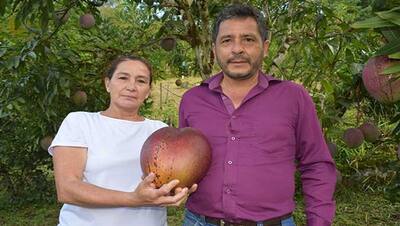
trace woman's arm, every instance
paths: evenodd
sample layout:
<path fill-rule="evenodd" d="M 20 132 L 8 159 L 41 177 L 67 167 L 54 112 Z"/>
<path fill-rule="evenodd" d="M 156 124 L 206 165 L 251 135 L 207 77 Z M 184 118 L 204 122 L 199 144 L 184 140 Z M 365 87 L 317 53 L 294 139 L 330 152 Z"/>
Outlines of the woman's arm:
<path fill-rule="evenodd" d="M 149 174 L 137 187 L 134 192 L 125 192 L 102 188 L 85 182 L 83 182 L 83 174 L 87 158 L 87 153 L 86 148 L 74 147 L 66 147 L 58 146 L 54 148 L 53 161 L 57 195 L 59 202 L 73 204 L 82 206 L 99 207 L 105 207 L 128 206 L 132 207 L 137 206 L 159 205 L 162 206 L 178 206 L 186 199 L 188 192 L 188 188 L 179 189 L 175 189 L 175 195 L 171 196 L 170 191 L 180 182 L 174 179 L 157 190 L 152 182 L 155 178 L 155 174 Z"/>

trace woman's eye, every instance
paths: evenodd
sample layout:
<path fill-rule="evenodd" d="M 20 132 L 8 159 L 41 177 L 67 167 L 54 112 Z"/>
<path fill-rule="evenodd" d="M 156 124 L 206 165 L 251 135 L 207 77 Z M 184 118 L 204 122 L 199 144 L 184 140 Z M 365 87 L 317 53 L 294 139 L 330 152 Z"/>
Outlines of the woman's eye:
<path fill-rule="evenodd" d="M 126 77 L 119 77 L 119 79 L 126 80 L 128 78 Z"/>

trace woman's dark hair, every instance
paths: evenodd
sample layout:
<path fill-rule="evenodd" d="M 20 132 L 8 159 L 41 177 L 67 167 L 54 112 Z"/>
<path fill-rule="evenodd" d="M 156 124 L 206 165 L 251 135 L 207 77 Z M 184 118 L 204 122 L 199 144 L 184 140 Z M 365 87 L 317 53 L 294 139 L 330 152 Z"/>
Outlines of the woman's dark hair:
<path fill-rule="evenodd" d="M 137 61 L 141 62 L 146 65 L 150 73 L 150 79 L 149 83 L 151 86 L 152 82 L 152 68 L 149 62 L 145 59 L 144 58 L 132 55 L 127 55 L 123 56 L 120 56 L 113 60 L 106 71 L 105 76 L 111 79 L 115 71 L 119 64 L 125 61 L 131 60 L 133 61 Z"/>
<path fill-rule="evenodd" d="M 256 22 L 258 26 L 258 29 L 263 41 L 267 40 L 268 33 L 266 23 L 263 14 L 258 10 L 251 6 L 242 4 L 232 4 L 223 9 L 218 15 L 214 23 L 212 35 L 212 40 L 215 44 L 219 30 L 220 24 L 224 21 L 229 19 L 244 18 L 253 18 Z"/>

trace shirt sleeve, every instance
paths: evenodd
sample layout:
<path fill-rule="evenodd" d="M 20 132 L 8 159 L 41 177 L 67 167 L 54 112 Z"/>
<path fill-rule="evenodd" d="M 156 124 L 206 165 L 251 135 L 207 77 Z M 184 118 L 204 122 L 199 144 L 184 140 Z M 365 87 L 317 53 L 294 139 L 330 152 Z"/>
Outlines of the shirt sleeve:
<path fill-rule="evenodd" d="M 183 96 L 180 103 L 179 110 L 179 126 L 177 127 L 181 128 L 188 127 L 188 125 L 187 121 L 185 117 L 185 114 L 184 110 L 185 106 L 184 100 L 185 102 L 186 97 L 184 94 Z"/>
<path fill-rule="evenodd" d="M 82 117 L 81 118 L 79 113 L 71 113 L 67 115 L 67 116 L 63 121 L 59 129 L 48 150 L 49 154 L 53 156 L 54 148 L 54 147 L 59 146 L 83 147 L 88 147 L 84 134 L 82 127 L 82 123 L 84 119 Z"/>
<path fill-rule="evenodd" d="M 298 168 L 301 174 L 301 179 L 302 183 L 304 200 L 308 226 L 314 226 L 331 225 L 335 214 L 335 207 L 334 194 L 336 182 L 336 167 L 327 147 L 312 99 L 304 88 L 302 88 L 299 97 L 299 101 L 298 105 L 299 109 L 298 119 L 296 129 L 296 139 L 297 143 L 296 152 L 296 158 L 298 161 Z"/>

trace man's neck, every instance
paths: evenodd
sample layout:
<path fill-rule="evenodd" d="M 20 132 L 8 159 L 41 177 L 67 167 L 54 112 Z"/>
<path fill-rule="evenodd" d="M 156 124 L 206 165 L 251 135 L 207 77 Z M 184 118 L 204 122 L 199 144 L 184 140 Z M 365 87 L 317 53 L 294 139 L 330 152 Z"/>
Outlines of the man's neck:
<path fill-rule="evenodd" d="M 236 80 L 224 75 L 222 80 L 221 83 L 222 90 L 224 94 L 230 98 L 233 103 L 235 108 L 239 107 L 242 102 L 252 88 L 256 86 L 258 82 L 258 78 L 259 74 L 257 72 L 257 74 L 247 79 L 243 80 Z"/>
<path fill-rule="evenodd" d="M 258 72 L 257 74 L 249 78 L 242 80 L 233 79 L 229 77 L 224 74 L 221 83 L 221 87 L 224 89 L 228 89 L 234 91 L 246 91 L 244 90 L 250 91 L 253 87 L 257 85 L 259 76 Z"/>

